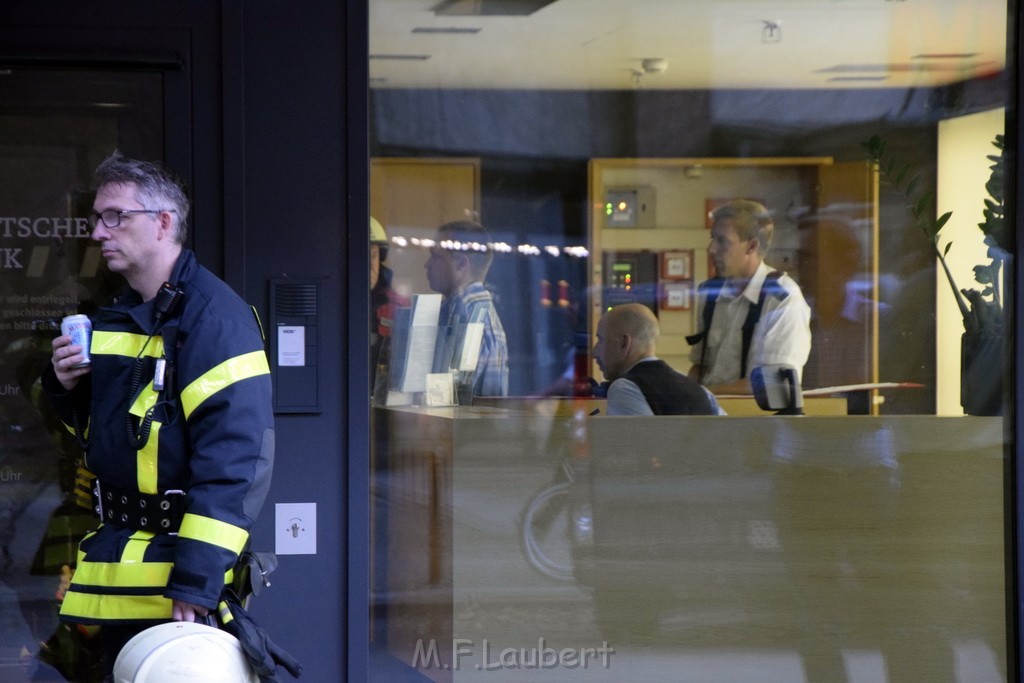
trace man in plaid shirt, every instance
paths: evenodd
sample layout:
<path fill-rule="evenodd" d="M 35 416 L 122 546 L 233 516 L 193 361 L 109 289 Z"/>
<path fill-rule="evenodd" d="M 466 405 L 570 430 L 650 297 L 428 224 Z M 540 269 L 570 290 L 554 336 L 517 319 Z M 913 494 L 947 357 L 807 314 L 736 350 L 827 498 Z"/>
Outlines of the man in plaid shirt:
<path fill-rule="evenodd" d="M 481 224 L 470 221 L 457 221 L 441 225 L 425 266 L 430 287 L 444 296 L 439 319 L 439 328 L 442 333 L 456 331 L 467 323 L 478 322 L 483 324 L 483 333 L 478 362 L 470 383 L 475 396 L 504 396 L 508 394 L 509 373 L 507 340 L 491 294 L 483 282 L 493 259 L 493 249 L 487 232 Z"/>

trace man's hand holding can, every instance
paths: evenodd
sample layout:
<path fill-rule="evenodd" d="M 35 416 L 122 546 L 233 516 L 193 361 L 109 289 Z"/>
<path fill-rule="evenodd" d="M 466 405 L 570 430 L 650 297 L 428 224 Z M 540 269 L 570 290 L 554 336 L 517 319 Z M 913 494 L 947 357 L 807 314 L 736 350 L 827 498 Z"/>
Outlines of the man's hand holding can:
<path fill-rule="evenodd" d="M 81 376 L 91 371 L 91 360 L 89 352 L 92 332 L 91 321 L 84 314 L 64 317 L 61 326 L 62 335 L 52 341 L 53 353 L 51 360 L 57 378 L 65 389 L 70 391 L 76 386 Z"/>

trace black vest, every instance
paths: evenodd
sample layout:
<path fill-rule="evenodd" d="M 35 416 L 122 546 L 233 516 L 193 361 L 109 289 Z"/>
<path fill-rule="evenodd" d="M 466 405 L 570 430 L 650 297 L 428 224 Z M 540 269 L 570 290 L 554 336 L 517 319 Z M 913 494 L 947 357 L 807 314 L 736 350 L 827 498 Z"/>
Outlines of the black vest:
<path fill-rule="evenodd" d="M 702 386 L 696 382 L 671 368 L 668 364 L 659 359 L 637 363 L 621 377 L 635 383 L 640 389 L 655 415 L 712 415 L 716 414 Z"/>

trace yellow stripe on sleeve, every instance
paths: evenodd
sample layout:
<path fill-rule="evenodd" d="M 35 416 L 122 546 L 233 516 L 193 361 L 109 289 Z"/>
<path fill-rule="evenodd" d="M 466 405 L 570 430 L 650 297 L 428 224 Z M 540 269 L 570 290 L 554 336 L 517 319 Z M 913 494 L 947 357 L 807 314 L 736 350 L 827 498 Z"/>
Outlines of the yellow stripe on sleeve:
<path fill-rule="evenodd" d="M 242 553 L 249 536 L 248 532 L 237 526 L 211 518 L 190 513 L 186 513 L 183 518 L 178 538 L 186 538 L 212 544 L 226 549 L 236 554 Z"/>

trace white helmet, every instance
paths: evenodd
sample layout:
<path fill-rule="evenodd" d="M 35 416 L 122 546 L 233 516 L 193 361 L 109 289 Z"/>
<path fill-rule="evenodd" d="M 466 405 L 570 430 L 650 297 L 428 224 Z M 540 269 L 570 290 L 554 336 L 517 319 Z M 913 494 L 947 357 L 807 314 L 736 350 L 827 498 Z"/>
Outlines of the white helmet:
<path fill-rule="evenodd" d="M 211 626 L 190 622 L 169 622 L 150 627 L 130 639 L 117 656 L 113 672 L 114 683 L 172 683 L 176 682 L 201 683 L 259 683 L 259 678 L 247 660 L 237 639 L 229 633 Z"/>

